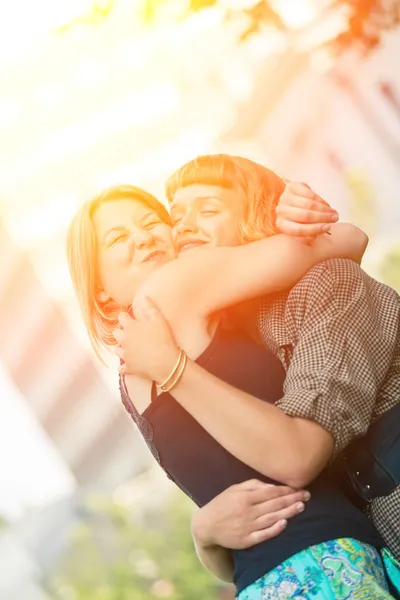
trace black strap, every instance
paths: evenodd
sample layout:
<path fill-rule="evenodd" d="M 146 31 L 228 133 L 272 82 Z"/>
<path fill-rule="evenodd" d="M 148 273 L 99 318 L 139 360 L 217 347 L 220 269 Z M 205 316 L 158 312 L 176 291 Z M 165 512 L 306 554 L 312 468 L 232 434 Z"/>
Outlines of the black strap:
<path fill-rule="evenodd" d="M 345 462 L 345 473 L 353 489 L 366 503 L 377 497 L 390 495 L 400 483 L 400 403 L 388 411 L 373 423 L 365 436 L 354 441 L 346 451 Z"/>

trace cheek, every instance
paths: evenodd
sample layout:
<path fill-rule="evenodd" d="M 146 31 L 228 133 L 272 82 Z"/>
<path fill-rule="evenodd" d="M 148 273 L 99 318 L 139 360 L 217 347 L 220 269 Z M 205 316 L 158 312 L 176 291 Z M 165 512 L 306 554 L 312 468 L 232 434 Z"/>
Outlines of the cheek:
<path fill-rule="evenodd" d="M 157 226 L 157 227 L 154 231 L 154 233 L 157 237 L 168 245 L 172 247 L 174 239 L 174 233 L 173 229 L 169 226 L 165 224 L 164 224 Z"/>
<path fill-rule="evenodd" d="M 213 219 L 213 223 L 210 222 L 208 228 L 208 234 L 216 246 L 217 245 L 226 246 L 239 244 L 239 227 L 238 220 L 235 216 L 224 214 L 226 215 L 221 215 Z"/>
<path fill-rule="evenodd" d="M 110 292 L 115 289 L 116 284 L 117 284 L 123 270 L 128 261 L 126 260 L 127 253 L 126 249 L 123 248 L 121 243 L 121 246 L 110 249 L 100 255 L 98 262 L 98 274 L 100 287 Z"/>

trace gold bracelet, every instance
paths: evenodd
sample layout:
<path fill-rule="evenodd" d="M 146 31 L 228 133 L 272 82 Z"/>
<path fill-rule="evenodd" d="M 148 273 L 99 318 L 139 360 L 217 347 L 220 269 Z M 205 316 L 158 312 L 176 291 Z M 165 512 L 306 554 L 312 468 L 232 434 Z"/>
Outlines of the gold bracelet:
<path fill-rule="evenodd" d="M 184 352 L 181 348 L 179 354 L 179 355 L 175 365 L 169 376 L 167 378 L 162 384 L 157 384 L 157 388 L 161 389 L 165 387 L 173 377 L 177 371 L 180 365 Z"/>
<path fill-rule="evenodd" d="M 163 393 L 164 392 L 168 392 L 170 391 L 178 384 L 182 377 L 187 363 L 187 355 L 184 351 L 183 353 L 183 357 L 174 381 L 168 386 L 162 388 Z"/>

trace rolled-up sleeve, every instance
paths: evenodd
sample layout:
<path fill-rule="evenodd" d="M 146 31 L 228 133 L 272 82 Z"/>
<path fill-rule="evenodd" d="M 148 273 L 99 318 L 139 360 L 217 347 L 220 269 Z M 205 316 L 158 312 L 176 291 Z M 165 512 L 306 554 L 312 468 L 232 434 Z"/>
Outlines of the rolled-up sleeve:
<path fill-rule="evenodd" d="M 350 261 L 337 259 L 321 263 L 311 270 L 289 294 L 285 309 L 285 327 L 291 332 L 292 344 L 292 354 L 284 386 L 284 397 L 276 404 L 289 415 L 314 420 L 331 433 L 335 441 L 334 458 L 355 438 L 365 434 L 373 418 L 378 392 L 390 368 L 398 341 L 399 319 L 399 297 L 394 291 L 366 275 L 359 266 Z"/>

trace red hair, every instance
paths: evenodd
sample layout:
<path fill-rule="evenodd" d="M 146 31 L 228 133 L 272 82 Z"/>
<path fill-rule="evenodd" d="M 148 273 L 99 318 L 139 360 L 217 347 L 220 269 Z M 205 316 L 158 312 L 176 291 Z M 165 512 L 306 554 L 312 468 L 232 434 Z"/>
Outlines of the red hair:
<path fill-rule="evenodd" d="M 166 194 L 170 204 L 177 190 L 195 184 L 201 184 L 214 185 L 238 191 L 242 194 L 245 201 L 244 219 L 241 225 L 241 240 L 243 244 L 276 234 L 275 225 L 275 209 L 282 193 L 285 188 L 285 183 L 283 179 L 265 167 L 248 159 L 224 154 L 200 156 L 190 161 L 177 170 L 166 182 Z"/>

